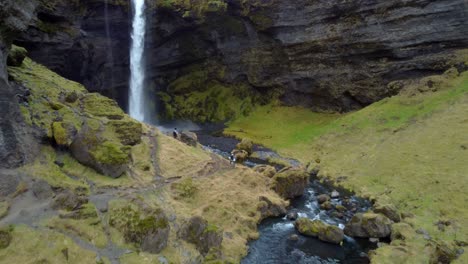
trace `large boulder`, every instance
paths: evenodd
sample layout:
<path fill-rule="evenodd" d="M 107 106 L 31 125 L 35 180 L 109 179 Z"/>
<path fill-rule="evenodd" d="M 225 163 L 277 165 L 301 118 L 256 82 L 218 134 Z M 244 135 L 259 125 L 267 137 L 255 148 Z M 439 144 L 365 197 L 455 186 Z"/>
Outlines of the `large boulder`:
<path fill-rule="evenodd" d="M 345 234 L 352 237 L 371 238 L 382 238 L 389 237 L 391 233 L 391 229 L 392 221 L 387 217 L 381 214 L 371 213 L 359 213 L 354 215 L 350 222 L 346 225 L 344 230 Z"/>
<path fill-rule="evenodd" d="M 248 152 L 247 152 L 243 150 L 234 150 L 233 153 L 237 163 L 242 163 L 247 160 L 249 156 Z"/>
<path fill-rule="evenodd" d="M 321 240 L 327 242 L 335 244 L 339 244 L 343 241 L 344 237 L 343 231 L 339 227 L 327 224 L 319 220 L 312 220 L 305 218 L 300 218 L 295 222 L 295 226 L 298 231 L 302 234 L 308 236 L 317 237 Z"/>
<path fill-rule="evenodd" d="M 137 199 L 130 201 L 111 201 L 109 211 L 109 224 L 123 234 L 124 238 L 127 243 L 133 243 L 140 247 L 143 251 L 156 254 L 162 251 L 167 245 L 170 229 L 169 223 L 163 211 L 159 208 L 154 208 Z"/>
<path fill-rule="evenodd" d="M 140 143 L 142 134 L 143 128 L 141 123 L 131 119 L 126 118 L 122 120 L 112 120 L 108 123 L 115 132 L 116 136 L 123 145 L 128 145 L 132 146 Z"/>
<path fill-rule="evenodd" d="M 281 170 L 273 177 L 274 181 L 273 186 L 274 190 L 284 198 L 289 199 L 295 198 L 303 195 L 304 191 L 308 184 L 308 180 L 309 178 L 307 173 L 304 169 L 300 168 L 293 168 L 289 167 Z"/>
<path fill-rule="evenodd" d="M 253 168 L 254 170 L 255 171 L 261 174 L 266 177 L 271 178 L 275 175 L 277 171 L 275 167 L 268 165 L 258 165 Z"/>
<path fill-rule="evenodd" d="M 260 213 L 261 215 L 261 219 L 265 219 L 271 217 L 276 217 L 285 215 L 287 212 L 286 208 L 284 204 L 278 204 L 274 203 L 267 198 L 267 197 L 262 196 L 260 197 L 259 198 L 259 204 L 257 205 L 257 209 Z"/>
<path fill-rule="evenodd" d="M 238 150 L 242 150 L 246 151 L 249 155 L 252 153 L 253 143 L 250 139 L 244 138 L 241 142 L 236 145 L 236 149 Z"/>
<path fill-rule="evenodd" d="M 209 224 L 206 220 L 198 216 L 190 218 L 186 223 L 185 222 L 178 233 L 178 237 L 186 241 L 195 245 L 198 250 L 203 256 L 207 255 L 209 251 L 215 251 L 219 249 L 223 240 L 222 230 L 220 230 L 217 226 Z"/>
<path fill-rule="evenodd" d="M 196 134 L 192 132 L 186 131 L 182 131 L 180 134 L 180 140 L 186 144 L 190 146 L 196 147 L 198 142 L 198 138 Z"/>
<path fill-rule="evenodd" d="M 71 153 L 79 162 L 94 169 L 100 173 L 114 178 L 118 178 L 127 170 L 130 159 L 130 147 L 122 145 L 118 140 L 107 138 L 101 135 L 101 128 L 93 128 L 85 123 L 70 146 Z"/>
<path fill-rule="evenodd" d="M 375 213 L 379 213 L 384 215 L 386 216 L 393 221 L 397 223 L 401 221 L 401 217 L 400 214 L 395 206 L 391 204 L 381 204 L 379 203 L 375 205 L 373 210 Z"/>

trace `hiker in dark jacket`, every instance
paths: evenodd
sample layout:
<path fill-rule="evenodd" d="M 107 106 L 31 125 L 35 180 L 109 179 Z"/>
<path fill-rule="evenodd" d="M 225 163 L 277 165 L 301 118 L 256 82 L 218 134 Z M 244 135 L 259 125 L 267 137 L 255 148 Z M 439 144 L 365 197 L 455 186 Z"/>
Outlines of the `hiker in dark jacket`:
<path fill-rule="evenodd" d="M 178 132 L 176 127 L 173 132 L 173 136 L 176 140 L 178 137 Z"/>

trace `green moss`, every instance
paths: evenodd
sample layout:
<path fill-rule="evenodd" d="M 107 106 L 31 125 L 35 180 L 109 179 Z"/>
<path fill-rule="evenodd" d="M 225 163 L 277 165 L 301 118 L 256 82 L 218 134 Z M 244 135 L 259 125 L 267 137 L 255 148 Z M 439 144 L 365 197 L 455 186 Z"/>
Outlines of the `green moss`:
<path fill-rule="evenodd" d="M 123 120 L 113 120 L 108 123 L 109 126 L 111 126 L 116 136 L 120 142 L 124 145 L 133 145 L 137 144 L 141 142 L 142 130 L 142 124 L 138 122 L 131 119 L 125 119 Z"/>
<path fill-rule="evenodd" d="M 85 112 L 98 117 L 107 117 L 108 119 L 119 120 L 125 116 L 123 111 L 114 100 L 108 98 L 100 95 L 96 93 L 91 93 L 85 95 L 81 100 L 83 107 L 84 112 Z"/>
<path fill-rule="evenodd" d="M 0 219 L 1 219 L 7 215 L 9 210 L 10 205 L 9 204 L 7 201 L 3 201 L 1 202 L 0 203 Z"/>
<path fill-rule="evenodd" d="M 168 227 L 169 223 L 162 213 L 161 209 L 148 207 L 149 208 L 144 208 L 140 205 L 122 200 L 112 200 L 109 205 L 110 214 L 109 215 L 109 224 L 118 230 L 122 233 L 127 243 L 134 243 L 138 245 L 142 243 L 145 236 L 154 232 L 159 229 L 164 229 Z"/>
<path fill-rule="evenodd" d="M 125 164 L 129 162 L 129 148 L 117 143 L 110 141 L 106 141 L 101 144 L 98 144 L 95 149 L 91 153 L 91 154 L 97 162 L 102 164 L 117 165 Z"/>
<path fill-rule="evenodd" d="M 180 181 L 173 184 L 172 183 L 172 188 L 175 192 L 176 195 L 183 198 L 192 198 L 195 194 L 198 188 L 194 185 L 194 183 L 191 177 L 186 177 L 181 180 Z"/>
<path fill-rule="evenodd" d="M 71 144 L 76 133 L 76 129 L 73 124 L 61 122 L 54 122 L 52 125 L 53 137 L 58 145 L 64 146 L 68 146 Z"/>

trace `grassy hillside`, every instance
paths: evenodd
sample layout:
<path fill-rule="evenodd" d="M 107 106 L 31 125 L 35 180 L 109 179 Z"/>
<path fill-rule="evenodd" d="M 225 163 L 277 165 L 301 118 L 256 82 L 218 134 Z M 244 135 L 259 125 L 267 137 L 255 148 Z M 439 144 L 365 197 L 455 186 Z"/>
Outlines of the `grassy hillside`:
<path fill-rule="evenodd" d="M 263 205 L 259 197 L 264 196 L 274 204 L 283 206 L 287 203 L 269 188 L 270 179 L 245 167 L 232 168 L 227 160 L 204 151 L 201 147 L 191 147 L 127 116 L 114 101 L 97 94 L 88 93 L 80 84 L 67 80 L 26 58 L 21 67 L 9 67 L 10 80 L 29 89 L 30 94 L 21 105 L 23 116 L 29 125 L 35 128 L 42 143 L 35 159 L 23 167 L 7 173 L 19 181 L 13 194 L 1 198 L 0 223 L 0 263 L 14 263 L 20 257 L 24 263 L 110 263 L 111 259 L 126 263 L 158 263 L 165 260 L 169 263 L 188 263 L 195 259 L 208 263 L 237 263 L 246 252 L 247 241 L 258 236 L 256 225 L 262 218 L 259 208 Z M 202 254 L 195 244 L 185 241 L 179 232 L 189 218 L 200 215 L 207 223 L 204 233 L 215 234 L 223 239 L 220 244 L 211 246 L 209 254 Z M 166 247 L 156 255 L 144 252 L 141 236 L 170 227 Z M 119 172 L 123 165 L 124 171 L 121 175 L 114 172 Z"/>
<path fill-rule="evenodd" d="M 449 241 L 468 241 L 468 211 L 466 193 L 468 186 L 468 87 L 468 73 L 459 74 L 453 69 L 440 76 L 431 76 L 418 81 L 408 82 L 400 94 L 373 104 L 359 111 L 342 115 L 312 113 L 306 109 L 277 106 L 270 106 L 258 109 L 252 115 L 237 120 L 231 123 L 225 133 L 238 137 L 248 137 L 257 142 L 273 148 L 285 155 L 296 158 L 320 170 L 319 176 L 332 179 L 339 184 L 360 194 L 379 201 L 390 202 L 396 205 L 401 212 L 414 214 L 413 218 L 405 219 L 416 229 L 421 228 L 429 232 L 432 238 Z M 379 249 L 379 255 L 375 257 L 376 263 L 385 263 L 385 259 L 397 258 L 401 261 L 410 261 L 405 258 L 415 259 L 428 243 L 420 235 L 414 237 L 414 243 L 409 243 L 405 250 L 399 251 L 396 245 Z M 465 264 L 468 260 L 465 253 L 458 261 Z"/>

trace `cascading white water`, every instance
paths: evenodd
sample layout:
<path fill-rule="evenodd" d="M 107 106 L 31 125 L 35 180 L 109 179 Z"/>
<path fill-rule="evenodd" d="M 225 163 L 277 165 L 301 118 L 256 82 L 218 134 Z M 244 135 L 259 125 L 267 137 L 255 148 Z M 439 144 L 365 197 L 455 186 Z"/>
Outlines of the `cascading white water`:
<path fill-rule="evenodd" d="M 145 72 L 143 58 L 145 39 L 145 33 L 146 23 L 144 14 L 145 4 L 145 0 L 132 0 L 133 11 L 132 36 L 131 34 L 132 42 L 130 53 L 130 68 L 131 72 L 130 81 L 130 89 L 129 112 L 130 116 L 140 121 L 145 121 L 145 117 L 144 88 Z"/>

